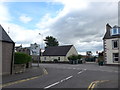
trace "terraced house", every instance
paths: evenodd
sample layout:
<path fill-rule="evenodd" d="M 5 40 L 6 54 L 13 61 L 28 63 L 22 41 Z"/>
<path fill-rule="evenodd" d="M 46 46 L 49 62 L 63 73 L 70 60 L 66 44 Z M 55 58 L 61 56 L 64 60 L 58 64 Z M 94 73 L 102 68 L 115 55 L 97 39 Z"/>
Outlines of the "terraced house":
<path fill-rule="evenodd" d="M 104 54 L 105 58 L 104 56 L 105 62 L 107 64 L 118 64 L 120 61 L 120 27 L 115 25 L 116 26 L 112 27 L 108 24 L 106 26 L 106 32 L 103 39 L 104 45 Z"/>

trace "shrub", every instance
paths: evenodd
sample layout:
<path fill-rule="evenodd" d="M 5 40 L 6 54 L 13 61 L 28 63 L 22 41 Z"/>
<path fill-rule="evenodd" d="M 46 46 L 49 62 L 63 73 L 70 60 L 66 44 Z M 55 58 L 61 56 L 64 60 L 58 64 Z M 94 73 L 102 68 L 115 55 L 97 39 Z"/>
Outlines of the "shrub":
<path fill-rule="evenodd" d="M 16 52 L 14 56 L 14 64 L 25 64 L 31 61 L 32 60 L 31 56 L 28 55 L 24 53 Z"/>
<path fill-rule="evenodd" d="M 56 59 L 52 60 L 56 63 L 59 61 Z"/>
<path fill-rule="evenodd" d="M 77 55 L 70 55 L 68 58 L 68 60 L 77 60 Z"/>

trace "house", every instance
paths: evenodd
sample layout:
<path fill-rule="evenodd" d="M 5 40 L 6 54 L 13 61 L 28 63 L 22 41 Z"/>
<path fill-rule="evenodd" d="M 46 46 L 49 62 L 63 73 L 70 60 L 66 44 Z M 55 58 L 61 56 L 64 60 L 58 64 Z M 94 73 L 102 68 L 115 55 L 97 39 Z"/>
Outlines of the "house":
<path fill-rule="evenodd" d="M 33 55 L 39 55 L 40 51 L 40 45 L 36 43 L 32 44 L 30 46 L 30 54 Z"/>
<path fill-rule="evenodd" d="M 28 55 L 30 55 L 30 47 L 22 47 L 22 45 L 18 46 L 15 47 L 15 52 L 20 52 L 24 53 Z"/>
<path fill-rule="evenodd" d="M 30 46 L 30 55 L 31 55 L 33 60 L 36 61 L 40 60 L 39 59 L 40 53 L 40 45 L 36 43 L 32 44 Z"/>
<path fill-rule="evenodd" d="M 15 44 L 11 39 L 7 33 L 5 31 L 1 25 L 0 26 L 0 48 L 1 54 L 0 54 L 2 58 L 1 57 L 1 62 L 0 62 L 2 65 L 2 73 L 0 73 L 1 75 L 12 74 L 13 70 L 14 58 L 14 48 Z"/>
<path fill-rule="evenodd" d="M 105 63 L 108 64 L 118 64 L 120 61 L 120 27 L 115 25 L 116 26 L 112 27 L 108 24 L 106 26 L 106 32 L 103 38 L 104 48 L 104 55 Z"/>
<path fill-rule="evenodd" d="M 41 57 L 41 61 L 51 61 L 58 60 L 59 62 L 68 61 L 69 61 L 68 58 L 69 56 L 74 54 L 77 55 L 78 55 L 78 54 L 74 46 L 72 45 L 67 45 L 63 46 L 55 46 L 47 47 L 43 53 L 43 56 Z"/>

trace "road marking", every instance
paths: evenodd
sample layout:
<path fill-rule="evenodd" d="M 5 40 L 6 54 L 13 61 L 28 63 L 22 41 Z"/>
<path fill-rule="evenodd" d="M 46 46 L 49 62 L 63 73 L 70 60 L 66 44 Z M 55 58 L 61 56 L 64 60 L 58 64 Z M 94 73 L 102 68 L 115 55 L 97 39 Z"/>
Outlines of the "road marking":
<path fill-rule="evenodd" d="M 76 74 L 79 74 L 83 72 L 84 71 L 81 71 Z"/>
<path fill-rule="evenodd" d="M 44 89 L 47 89 L 60 83 L 62 83 L 62 82 L 67 80 L 73 77 L 74 76 L 70 76 L 57 82 L 45 87 Z"/>
<path fill-rule="evenodd" d="M 89 86 L 87 90 L 93 90 L 95 86 L 99 83 L 101 83 L 109 81 L 110 80 L 101 80 L 97 81 L 93 81 Z"/>
<path fill-rule="evenodd" d="M 49 88 L 56 85 L 60 83 L 61 82 L 57 82 L 55 83 L 50 85 L 44 88 L 45 89 Z"/>
<path fill-rule="evenodd" d="M 85 69 L 81 71 L 76 74 L 80 74 L 87 70 L 88 69 Z"/>
<path fill-rule="evenodd" d="M 44 74 L 42 75 L 29 78 L 21 80 L 16 81 L 3 84 L 0 84 L 0 88 L 1 88 L 12 85 L 24 82 L 31 80 L 36 79 L 44 75 L 48 74 L 47 70 L 44 68 L 43 69 Z"/>
<path fill-rule="evenodd" d="M 67 80 L 73 77 L 74 76 L 70 76 L 65 79 Z"/>
<path fill-rule="evenodd" d="M 44 68 L 43 67 L 43 71 L 45 75 L 48 74 L 47 70 Z"/>

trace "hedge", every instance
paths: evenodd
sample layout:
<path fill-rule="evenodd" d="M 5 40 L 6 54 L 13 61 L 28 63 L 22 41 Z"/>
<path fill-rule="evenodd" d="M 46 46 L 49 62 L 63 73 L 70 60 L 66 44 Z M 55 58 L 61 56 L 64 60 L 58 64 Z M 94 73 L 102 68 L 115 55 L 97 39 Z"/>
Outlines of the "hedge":
<path fill-rule="evenodd" d="M 24 53 L 16 52 L 14 56 L 14 64 L 25 64 L 31 61 L 32 59 L 32 57 Z"/>

